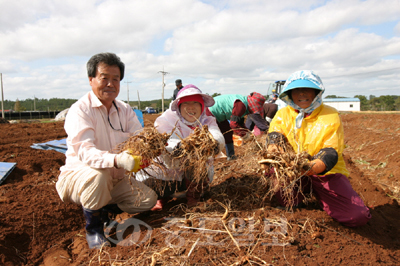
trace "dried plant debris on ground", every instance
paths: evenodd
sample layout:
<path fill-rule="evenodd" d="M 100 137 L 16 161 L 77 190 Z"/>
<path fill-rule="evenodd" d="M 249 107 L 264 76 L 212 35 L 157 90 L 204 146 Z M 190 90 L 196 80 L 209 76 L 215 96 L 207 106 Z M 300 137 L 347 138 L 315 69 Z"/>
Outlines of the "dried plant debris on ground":
<path fill-rule="evenodd" d="M 158 238 L 164 241 L 169 250 L 165 251 L 164 256 L 158 257 L 158 263 L 165 265 L 172 263 L 177 263 L 177 265 L 187 262 L 206 263 L 213 262 L 217 264 L 226 263 L 231 264 L 251 260 L 261 262 L 262 260 L 253 251 L 257 248 L 267 245 L 282 246 L 288 245 L 293 238 L 290 231 L 291 227 L 288 226 L 287 219 L 280 217 L 272 217 L 266 219 L 255 212 L 250 213 L 245 217 L 238 216 L 236 212 L 232 212 L 228 205 L 217 202 L 207 207 L 206 213 L 186 213 L 184 217 L 176 218 L 169 218 L 162 228 L 165 233 Z M 204 252 L 202 257 L 197 256 L 196 260 L 191 261 L 191 256 L 196 252 L 209 250 L 214 248 L 214 252 Z M 222 251 L 218 254 L 226 254 L 226 256 L 219 256 L 215 251 Z M 179 256 L 175 255 L 179 252 Z"/>
<path fill-rule="evenodd" d="M 0 155 L 4 162 L 17 162 L 16 167 L 1 186 L 0 211 L 5 214 L 1 217 L 0 265 L 42 265 L 46 266 L 81 265 L 230 265 L 332 265 L 350 264 L 355 265 L 398 265 L 400 258 L 399 228 L 397 224 L 400 219 L 399 195 L 380 183 L 398 186 L 400 162 L 397 146 L 400 140 L 399 128 L 400 114 L 372 114 L 341 114 L 345 132 L 345 148 L 343 155 L 350 174 L 349 182 L 371 210 L 372 218 L 366 225 L 358 228 L 348 228 L 335 221 L 315 203 L 289 212 L 274 207 L 277 203 L 275 197 L 261 201 L 267 190 L 258 183 L 261 178 L 259 161 L 245 156 L 250 143 L 234 149 L 240 159 L 227 162 L 214 161 L 216 172 L 207 197 L 197 206 L 188 209 L 185 204 L 176 205 L 171 201 L 168 206 L 175 207 L 156 212 L 146 212 L 133 215 L 124 213 L 117 216 L 117 221 L 124 219 L 126 231 L 120 230 L 121 238 L 129 240 L 140 234 L 138 241 L 130 246 L 118 246 L 106 247 L 100 251 L 89 250 L 85 236 L 84 221 L 81 207 L 75 204 L 61 201 L 55 187 L 60 167 L 65 164 L 65 155 L 56 151 L 31 149 L 32 143 L 40 143 L 67 137 L 63 122 L 49 123 L 35 123 L 1 124 L 0 139 L 2 147 Z M 216 232 L 199 229 L 182 228 L 175 224 L 177 230 L 172 230 L 171 219 L 192 220 L 192 225 L 187 224 L 183 226 L 200 228 L 200 219 L 205 218 L 204 228 L 226 232 Z M 287 221 L 287 239 L 282 236 L 274 225 L 261 227 L 259 223 L 280 225 L 281 218 Z M 242 246 L 243 239 L 239 232 L 254 234 L 254 241 L 248 246 Z M 227 227 L 240 246 L 240 252 L 220 220 L 226 216 Z M 144 114 L 145 125 L 151 126 L 158 115 Z M 186 242 L 181 248 L 168 246 L 168 242 L 177 243 L 179 235 Z M 285 246 L 274 245 L 272 232 L 277 232 L 277 243 Z M 255 163 L 256 165 L 245 170 L 240 167 Z M 228 207 L 230 212 L 225 216 L 226 210 L 217 201 Z M 207 236 L 210 240 L 210 245 L 203 244 Z M 253 216 L 256 230 L 251 230 Z M 152 233 L 150 240 L 146 238 L 150 229 Z M 259 145 L 265 143 L 265 135 Z"/>
<path fill-rule="evenodd" d="M 117 252 L 110 254 L 107 250 L 93 251 L 92 259 L 93 265 L 199 265 L 207 264 L 216 265 L 269 265 L 267 257 L 273 258 L 272 254 L 266 256 L 266 250 L 275 249 L 276 259 L 287 259 L 284 256 L 280 258 L 276 255 L 287 249 L 296 249 L 296 243 L 312 240 L 318 242 L 323 236 L 319 222 L 315 221 L 308 217 L 299 219 L 293 217 L 289 214 L 269 213 L 267 209 L 262 208 L 240 213 L 230 208 L 230 203 L 224 204 L 215 200 L 201 212 L 191 212 L 186 208 L 184 215 L 179 216 L 175 215 L 163 218 L 164 222 L 160 228 L 154 228 L 150 235 L 141 233 L 140 239 L 144 242 L 140 245 L 125 246 L 131 250 L 131 257 L 119 257 Z"/>

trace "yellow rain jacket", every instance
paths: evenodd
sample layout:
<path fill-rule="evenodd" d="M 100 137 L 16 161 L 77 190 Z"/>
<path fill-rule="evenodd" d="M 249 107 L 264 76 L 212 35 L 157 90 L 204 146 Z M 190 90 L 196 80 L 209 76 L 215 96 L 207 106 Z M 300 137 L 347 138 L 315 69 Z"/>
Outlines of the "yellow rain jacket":
<path fill-rule="evenodd" d="M 278 132 L 284 134 L 296 152 L 306 151 L 312 156 L 316 155 L 322 148 L 332 148 L 336 150 L 338 154 L 338 163 L 328 172 L 325 175 L 340 173 L 348 177 L 349 173 L 346 168 L 342 153 L 344 149 L 344 135 L 343 126 L 337 110 L 335 108 L 322 104 L 307 117 L 304 117 L 301 127 L 302 128 L 296 129 L 295 124 L 295 120 L 298 114 L 296 110 L 290 106 L 280 109 L 276 114 L 269 127 L 269 132 Z"/>

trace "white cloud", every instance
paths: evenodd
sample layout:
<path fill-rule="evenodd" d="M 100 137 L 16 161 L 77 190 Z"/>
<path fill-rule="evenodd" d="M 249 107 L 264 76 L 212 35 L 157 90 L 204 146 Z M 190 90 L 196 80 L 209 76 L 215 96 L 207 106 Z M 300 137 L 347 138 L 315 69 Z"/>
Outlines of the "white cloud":
<path fill-rule="evenodd" d="M 398 23 L 397 24 L 394 29 L 394 33 L 399 36 L 400 36 L 400 22 Z"/>
<path fill-rule="evenodd" d="M 130 0 L 80 1 L 5 1 L 1 2 L 0 19 L 0 68 L 7 90 L 6 99 L 31 98 L 33 94 L 40 98 L 78 98 L 90 89 L 86 78 L 85 64 L 92 55 L 99 52 L 109 51 L 117 53 L 126 64 L 126 78 L 121 83 L 120 99 L 126 99 L 126 81 L 130 82 L 130 101 L 137 98 L 137 90 L 142 91 L 141 100 L 161 98 L 161 70 L 168 72 L 165 78 L 165 96 L 169 99 L 175 87 L 174 80 L 180 78 L 186 83 L 193 83 L 209 94 L 216 92 L 246 94 L 252 91 L 266 92 L 269 81 L 287 78 L 292 72 L 301 69 L 314 69 L 327 83 L 327 89 L 347 97 L 371 91 L 387 94 L 399 94 L 389 85 L 397 82 L 400 63 L 400 0 L 335 0 L 331 1 L 315 0 L 300 1 L 250 0 L 198 1 L 194 0 L 148 1 Z M 360 30 L 359 27 L 376 25 L 395 21 L 392 36 L 386 36 L 377 31 Z M 388 89 L 375 91 L 376 87 Z"/>

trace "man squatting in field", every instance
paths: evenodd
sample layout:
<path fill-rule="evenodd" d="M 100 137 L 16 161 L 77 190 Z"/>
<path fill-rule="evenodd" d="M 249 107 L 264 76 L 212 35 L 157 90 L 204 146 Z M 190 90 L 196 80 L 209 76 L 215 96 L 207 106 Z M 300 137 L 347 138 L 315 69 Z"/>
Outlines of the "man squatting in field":
<path fill-rule="evenodd" d="M 233 134 L 237 135 L 243 138 L 245 141 L 251 138 L 251 134 L 244 124 L 244 118 L 247 114 L 247 119 L 253 121 L 255 125 L 260 131 L 268 131 L 269 124 L 263 117 L 263 105 L 265 101 L 265 97 L 259 93 L 253 91 L 249 96 L 237 95 L 221 95 L 214 98 L 215 104 L 206 110 L 207 115 L 215 117 L 218 125 L 225 139 L 225 144 L 226 154 L 229 160 L 235 159 L 235 154 L 233 140 Z"/>
<path fill-rule="evenodd" d="M 309 192 L 311 187 L 323 210 L 334 219 L 346 226 L 354 227 L 366 224 L 371 217 L 369 209 L 364 205 L 363 201 L 353 189 L 348 179 L 349 173 L 346 168 L 342 153 L 344 149 L 344 133 L 342 124 L 337 110 L 322 103 L 322 95 L 325 89 L 319 76 L 308 70 L 294 72 L 287 80 L 283 88 L 283 92 L 279 96 L 288 106 L 279 110 L 271 122 L 266 142 L 269 152 L 278 151 L 280 140 L 288 141 L 296 152 L 307 151 L 313 158 L 311 162 L 312 168 L 303 179 L 301 183 L 301 189 L 305 192 Z M 283 196 L 282 188 L 275 195 L 279 202 L 284 206 L 288 203 Z M 303 193 L 296 193 L 294 205 L 300 204 L 304 198 Z M 275 176 L 270 173 L 272 178 Z"/>
<path fill-rule="evenodd" d="M 144 167 L 141 156 L 134 156 L 124 152 L 117 154 L 110 152 L 119 144 L 127 140 L 131 134 L 138 134 L 142 127 L 135 113 L 129 105 L 117 99 L 120 89 L 120 82 L 124 76 L 124 64 L 119 57 L 111 53 L 103 53 L 92 56 L 87 64 L 88 78 L 93 91 L 88 92 L 74 104 L 70 108 L 66 118 L 64 127 L 68 136 L 67 141 L 66 164 L 60 168 L 61 173 L 56 184 L 56 188 L 60 197 L 64 202 L 69 201 L 82 205 L 86 224 L 86 238 L 90 248 L 99 248 L 104 244 L 109 244 L 104 236 L 104 224 L 109 222 L 108 212 L 119 214 L 125 211 L 130 214 L 149 210 L 156 204 L 157 198 L 156 193 L 144 184 L 134 179 L 129 180 L 126 171 L 137 171 Z"/>
<path fill-rule="evenodd" d="M 166 148 L 167 152 L 163 154 L 158 158 L 168 167 L 164 172 L 150 166 L 146 170 L 151 176 L 164 181 L 162 183 L 162 190 L 159 191 L 160 187 L 154 190 L 160 195 L 156 205 L 152 210 L 158 210 L 162 209 L 164 204 L 168 201 L 175 192 L 181 192 L 186 190 L 187 205 L 190 207 L 196 205 L 200 198 L 203 190 L 207 185 L 208 181 L 212 182 L 214 173 L 213 162 L 213 156 L 207 160 L 208 180 L 204 180 L 204 184 L 198 184 L 193 181 L 193 177 L 188 173 L 182 170 L 181 159 L 175 158 L 175 154 L 179 154 L 181 139 L 187 138 L 197 127 L 208 126 L 208 130 L 212 136 L 217 142 L 214 151 L 214 155 L 218 154 L 225 144 L 224 138 L 217 124 L 216 119 L 212 116 L 207 116 L 205 112 L 206 108 L 211 106 L 215 103 L 213 97 L 203 93 L 195 86 L 190 84 L 180 89 L 175 100 L 170 105 L 169 109 L 156 119 L 154 126 L 161 133 L 165 133 L 172 134 L 168 141 L 168 144 Z M 153 183 L 151 179 L 143 181 L 150 186 Z M 139 172 L 136 177 L 139 179 L 146 179 Z"/>

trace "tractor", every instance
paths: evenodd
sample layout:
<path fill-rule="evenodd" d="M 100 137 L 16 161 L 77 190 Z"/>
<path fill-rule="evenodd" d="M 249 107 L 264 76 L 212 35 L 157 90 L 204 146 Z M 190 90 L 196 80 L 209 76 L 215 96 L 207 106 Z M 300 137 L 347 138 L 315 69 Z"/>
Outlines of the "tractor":
<path fill-rule="evenodd" d="M 272 83 L 270 83 L 267 93 L 267 97 L 272 99 L 274 93 L 279 95 L 282 91 L 283 85 L 284 85 L 286 81 L 284 80 L 279 80 Z M 280 109 L 286 106 L 286 102 L 285 104 L 282 100 L 279 99 L 274 103 L 278 105 L 278 109 Z"/>
<path fill-rule="evenodd" d="M 271 96 L 275 93 L 279 95 L 281 93 L 283 85 L 285 84 L 285 80 L 279 80 L 272 83 L 270 83 L 268 89 L 267 93 L 268 97 L 273 97 Z"/>

